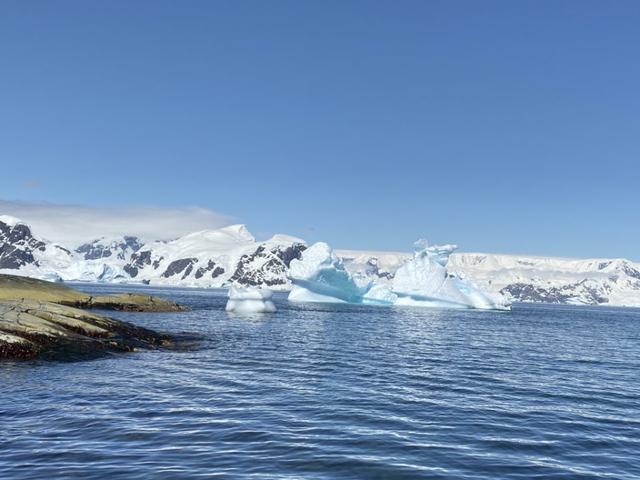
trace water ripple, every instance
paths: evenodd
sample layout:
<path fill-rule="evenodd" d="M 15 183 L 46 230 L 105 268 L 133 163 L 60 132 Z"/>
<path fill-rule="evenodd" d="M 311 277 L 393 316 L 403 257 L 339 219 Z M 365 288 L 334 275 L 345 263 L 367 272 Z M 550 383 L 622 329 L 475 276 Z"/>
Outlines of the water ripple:
<path fill-rule="evenodd" d="M 638 310 L 519 306 L 510 314 L 343 306 L 289 305 L 278 295 L 279 312 L 271 316 L 238 317 L 225 314 L 221 292 L 173 289 L 162 292 L 194 307 L 192 312 L 176 314 L 118 314 L 122 318 L 161 330 L 201 332 L 208 339 L 199 350 L 184 352 L 146 352 L 79 363 L 5 363 L 0 366 L 0 478 L 178 479 L 182 478 L 329 479 L 636 479 L 640 477 L 640 317 Z"/>

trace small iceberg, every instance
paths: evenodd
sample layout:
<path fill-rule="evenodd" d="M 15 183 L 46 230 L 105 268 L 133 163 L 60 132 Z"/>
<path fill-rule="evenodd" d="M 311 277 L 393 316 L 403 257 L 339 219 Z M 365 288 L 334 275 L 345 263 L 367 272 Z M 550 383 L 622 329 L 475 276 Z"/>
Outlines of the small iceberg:
<path fill-rule="evenodd" d="M 231 286 L 228 294 L 229 298 L 226 307 L 226 312 L 245 313 L 272 313 L 276 312 L 276 307 L 271 299 L 273 294 L 272 290 L 252 287 L 243 288 Z"/>

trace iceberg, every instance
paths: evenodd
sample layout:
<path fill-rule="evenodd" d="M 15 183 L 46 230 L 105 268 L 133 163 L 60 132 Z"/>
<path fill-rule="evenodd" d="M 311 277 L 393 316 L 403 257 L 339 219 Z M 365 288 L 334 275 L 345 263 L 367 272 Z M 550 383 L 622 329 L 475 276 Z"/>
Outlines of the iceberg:
<path fill-rule="evenodd" d="M 294 302 L 349 303 L 361 303 L 364 296 L 371 286 L 371 282 L 354 277 L 346 270 L 342 261 L 325 242 L 317 242 L 303 252 L 300 259 L 295 259 L 291 261 L 289 269 L 289 278 L 293 285 L 288 300 Z"/>
<path fill-rule="evenodd" d="M 289 295 L 289 302 L 303 302 L 344 303 L 388 306 L 392 305 L 440 308 L 506 309 L 510 306 L 502 296 L 489 294 L 481 290 L 461 276 L 447 271 L 448 257 L 458 248 L 454 245 L 429 246 L 425 240 L 416 241 L 414 255 L 397 270 L 392 282 L 374 282 L 366 277 L 348 272 L 343 262 L 326 243 L 316 243 L 303 252 L 301 258 L 291 262 L 289 274 L 293 287 Z"/>
<path fill-rule="evenodd" d="M 375 282 L 362 298 L 362 303 L 372 305 L 391 305 L 396 303 L 398 299 L 398 296 L 390 290 L 390 289 L 387 285 L 376 283 Z"/>
<path fill-rule="evenodd" d="M 396 271 L 391 290 L 397 295 L 396 305 L 454 308 L 497 309 L 501 310 L 509 309 L 509 305 L 501 295 L 490 294 L 482 291 L 461 276 L 448 272 L 446 268 L 450 254 L 458 247 L 454 245 L 428 246 L 427 241 L 421 240 L 415 243 L 414 256 Z"/>
<path fill-rule="evenodd" d="M 271 299 L 273 294 L 271 290 L 252 287 L 243 288 L 231 286 L 228 294 L 229 298 L 226 307 L 226 311 L 240 313 L 271 313 L 276 312 L 276 307 Z"/>

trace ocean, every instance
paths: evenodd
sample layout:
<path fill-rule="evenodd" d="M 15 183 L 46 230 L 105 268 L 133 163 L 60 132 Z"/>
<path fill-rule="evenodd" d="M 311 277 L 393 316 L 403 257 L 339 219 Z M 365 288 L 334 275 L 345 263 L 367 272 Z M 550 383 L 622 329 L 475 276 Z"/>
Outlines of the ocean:
<path fill-rule="evenodd" d="M 226 479 L 640 479 L 640 310 L 624 308 L 518 305 L 510 312 L 499 312 L 288 303 L 284 294 L 276 294 L 277 314 L 242 316 L 225 313 L 225 291 L 146 287 L 145 291 L 170 297 L 193 308 L 189 313 L 107 313 L 111 316 L 159 330 L 202 333 L 204 340 L 191 351 L 146 351 L 75 363 L 0 362 L 0 479 Z M 132 289 L 119 286 L 75 285 L 87 291 L 106 293 Z"/>

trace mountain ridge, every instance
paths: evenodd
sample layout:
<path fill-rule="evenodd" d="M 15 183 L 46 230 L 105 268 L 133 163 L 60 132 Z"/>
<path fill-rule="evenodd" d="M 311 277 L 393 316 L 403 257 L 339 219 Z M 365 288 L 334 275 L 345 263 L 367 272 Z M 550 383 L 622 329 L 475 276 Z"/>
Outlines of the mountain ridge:
<path fill-rule="evenodd" d="M 199 287 L 262 286 L 286 291 L 292 286 L 288 277 L 289 263 L 298 258 L 307 247 L 305 240 L 279 233 L 264 241 L 257 241 L 244 224 L 193 232 L 169 241 L 143 242 L 134 236 L 105 237 L 83 244 L 72 250 L 35 236 L 29 225 L 14 217 L 2 215 L 0 219 L 0 272 L 34 277 L 48 280 L 137 283 Z M 624 258 L 582 258 L 471 252 L 453 252 L 447 268 L 487 291 L 504 294 L 512 301 L 640 306 L 640 264 Z M 412 255 L 408 252 L 401 252 L 337 249 L 335 253 L 343 259 L 346 269 L 355 275 L 383 283 L 392 281 L 396 272 Z"/>

